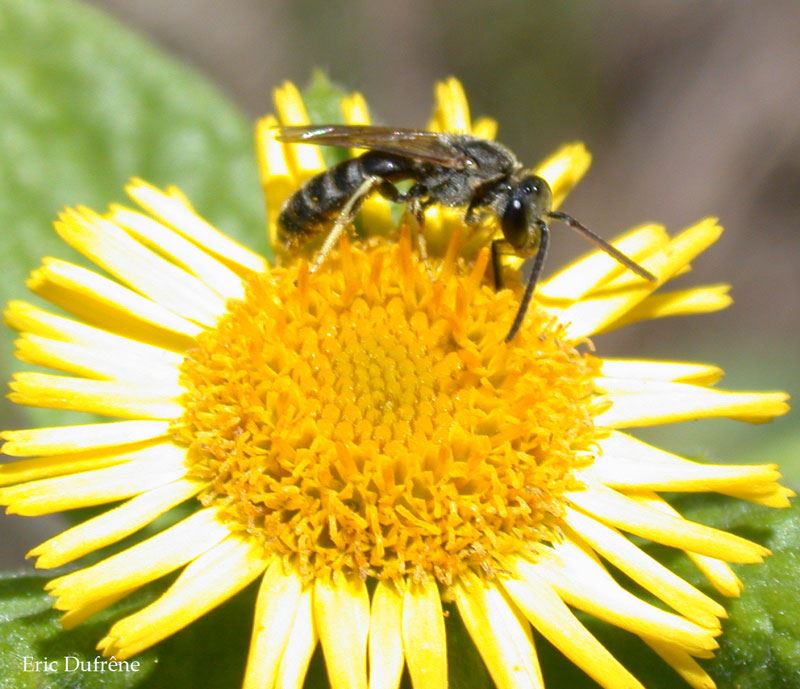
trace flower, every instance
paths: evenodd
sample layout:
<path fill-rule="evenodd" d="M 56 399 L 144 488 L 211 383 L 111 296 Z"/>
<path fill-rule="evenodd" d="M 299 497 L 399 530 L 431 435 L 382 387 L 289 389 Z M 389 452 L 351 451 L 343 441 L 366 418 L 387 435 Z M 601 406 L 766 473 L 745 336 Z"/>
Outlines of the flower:
<path fill-rule="evenodd" d="M 712 655 L 726 609 L 648 556 L 627 534 L 684 550 L 718 591 L 735 597 L 742 587 L 727 562 L 759 562 L 768 552 L 751 541 L 683 518 L 658 493 L 712 491 L 774 507 L 785 507 L 792 492 L 779 484 L 776 466 L 704 465 L 647 444 L 620 429 L 712 417 L 764 422 L 787 411 L 784 393 L 724 392 L 713 387 L 722 371 L 705 363 L 600 358 L 586 338 L 639 320 L 712 311 L 728 305 L 726 286 L 655 293 L 721 235 L 715 219 L 703 220 L 671 238 L 655 224 L 635 228 L 614 243 L 658 277 L 652 285 L 595 250 L 539 285 L 536 305 L 512 343 L 503 339 L 518 304 L 512 290 L 496 292 L 486 284 L 487 236 L 469 236 L 456 212 L 432 207 L 425 222 L 431 256 L 426 264 L 415 256 L 405 229 L 397 233 L 388 203 L 373 197 L 363 206 L 364 241 L 344 243 L 314 275 L 305 260 L 287 255 L 274 267 L 200 218 L 180 191 L 133 180 L 126 190 L 138 209 L 113 205 L 105 215 L 81 207 L 62 213 L 55 230 L 111 277 L 50 257 L 30 276 L 30 289 L 73 315 L 68 318 L 20 301 L 9 304 L 6 320 L 21 333 L 19 357 L 68 375 L 26 372 L 14 377 L 11 398 L 21 404 L 92 412 L 121 420 L 75 426 L 4 432 L 6 454 L 22 458 L 2 466 L 0 502 L 17 514 L 34 515 L 123 501 L 32 550 L 39 568 L 59 567 L 132 534 L 180 503 L 194 502 L 190 516 L 129 548 L 47 584 L 66 627 L 75 626 L 151 580 L 183 570 L 161 598 L 116 622 L 97 646 L 105 654 L 127 659 L 179 630 L 260 577 L 260 585 L 244 687 L 300 687 L 319 640 L 333 689 L 395 689 L 406 666 L 415 689 L 446 687 L 447 659 L 443 602 L 453 603 L 499 689 L 543 687 L 532 627 L 605 688 L 641 686 L 572 613 L 574 607 L 637 634 L 695 688 L 714 684 L 694 659 Z M 277 116 L 259 122 L 257 140 L 271 236 L 277 252 L 276 215 L 284 199 L 325 165 L 318 147 L 284 145 L 275 140 L 274 124 L 307 124 L 304 104 L 294 85 L 276 91 Z M 461 86 L 453 78 L 437 86 L 437 108 L 431 128 L 494 137 L 495 124 L 486 118 L 472 124 Z M 580 144 L 570 144 L 536 168 L 561 200 L 588 168 L 589 156 Z M 605 560 L 663 602 L 658 608 L 626 590 L 607 572 Z M 364 100 L 357 93 L 341 102 L 345 122 L 369 122 Z"/>

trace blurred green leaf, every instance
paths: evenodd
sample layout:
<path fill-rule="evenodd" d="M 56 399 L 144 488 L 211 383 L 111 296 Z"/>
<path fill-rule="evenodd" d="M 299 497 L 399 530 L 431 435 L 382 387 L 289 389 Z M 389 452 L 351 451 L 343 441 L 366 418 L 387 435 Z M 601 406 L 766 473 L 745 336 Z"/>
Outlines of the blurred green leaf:
<path fill-rule="evenodd" d="M 123 185 L 131 176 L 140 176 L 158 185 L 178 184 L 206 218 L 261 252 L 266 250 L 263 205 L 256 172 L 251 124 L 200 75 L 179 64 L 96 10 L 68 0 L 0 0 L 0 249 L 0 302 L 29 297 L 23 281 L 45 254 L 75 259 L 77 255 L 59 240 L 51 226 L 56 215 L 65 205 L 86 204 L 102 211 L 111 201 L 124 201 Z M 0 409 L 4 427 L 31 422 L 56 424 L 72 417 L 65 412 L 34 410 L 29 412 L 8 404 Z M 0 353 L 0 374 L 6 380 L 10 371 L 21 368 L 11 356 L 11 332 L 6 330 Z"/>

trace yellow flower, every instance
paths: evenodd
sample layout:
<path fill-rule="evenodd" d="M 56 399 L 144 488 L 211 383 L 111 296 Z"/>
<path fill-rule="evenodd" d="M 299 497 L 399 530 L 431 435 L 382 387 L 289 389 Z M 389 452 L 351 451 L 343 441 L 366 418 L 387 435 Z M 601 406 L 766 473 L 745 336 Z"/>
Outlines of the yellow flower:
<path fill-rule="evenodd" d="M 725 392 L 713 387 L 722 371 L 709 364 L 605 358 L 593 354 L 586 337 L 645 319 L 713 311 L 729 304 L 725 285 L 656 292 L 718 238 L 722 229 L 709 218 L 672 237 L 656 224 L 635 228 L 614 243 L 658 278 L 649 284 L 596 250 L 542 282 L 524 327 L 510 344 L 503 339 L 518 303 L 511 289 L 497 293 L 486 284 L 487 238 L 466 235 L 457 212 L 431 208 L 426 222 L 432 258 L 422 265 L 382 199 L 370 199 L 362 211 L 367 240 L 344 244 L 314 275 L 305 260 L 286 258 L 275 268 L 201 219 L 181 192 L 132 181 L 127 190 L 137 209 L 113 205 L 103 216 L 83 207 L 64 212 L 55 226 L 62 238 L 112 277 L 52 257 L 31 275 L 30 289 L 75 316 L 65 317 L 21 301 L 9 304 L 6 320 L 21 333 L 19 358 L 67 374 L 21 373 L 12 382 L 11 399 L 21 404 L 84 411 L 122 419 L 79 426 L 6 431 L 4 452 L 20 458 L 0 469 L 0 502 L 16 514 L 35 515 L 123 501 L 33 549 L 37 567 L 56 568 L 131 535 L 180 503 L 195 501 L 192 515 L 118 554 L 50 581 L 48 586 L 66 627 L 74 626 L 153 579 L 183 569 L 161 598 L 115 623 L 98 646 L 105 654 L 128 659 L 190 623 L 261 577 L 244 688 L 301 687 L 312 654 L 319 640 L 333 689 L 397 689 L 405 665 L 416 689 L 446 688 L 448 676 L 443 602 L 453 603 L 499 689 L 543 687 L 532 628 L 606 688 L 642 686 L 582 625 L 571 609 L 582 610 L 639 636 L 694 687 L 714 687 L 695 659 L 712 655 L 726 609 L 654 560 L 629 539 L 628 534 L 685 551 L 718 591 L 735 597 L 742 587 L 728 563 L 756 563 L 769 553 L 755 542 L 684 519 L 658 493 L 712 491 L 774 507 L 785 507 L 792 492 L 779 485 L 776 466 L 704 465 L 646 444 L 621 429 L 717 416 L 762 423 L 788 410 L 784 393 Z M 324 167 L 319 148 L 277 143 L 272 126 L 307 122 L 303 100 L 289 83 L 276 91 L 277 115 L 259 123 L 258 148 L 273 242 L 277 210 L 289 194 Z M 451 80 L 438 85 L 433 129 L 494 137 L 495 123 L 485 119 L 472 123 L 461 87 Z M 589 156 L 579 143 L 564 147 L 537 168 L 561 200 L 588 168 Z M 658 608 L 622 588 L 607 571 L 609 562 L 665 604 Z M 369 122 L 364 100 L 357 93 L 341 102 L 345 122 Z"/>

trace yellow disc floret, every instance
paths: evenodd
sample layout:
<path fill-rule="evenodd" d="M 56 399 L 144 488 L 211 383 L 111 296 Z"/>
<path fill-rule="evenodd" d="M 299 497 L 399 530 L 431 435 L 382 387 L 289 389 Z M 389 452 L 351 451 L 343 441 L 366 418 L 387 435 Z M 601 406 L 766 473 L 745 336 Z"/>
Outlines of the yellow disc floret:
<path fill-rule="evenodd" d="M 563 340 L 561 327 L 543 312 L 531 311 L 524 329 L 509 345 L 502 340 L 518 305 L 510 291 L 497 293 L 483 283 L 487 254 L 483 252 L 469 271 L 449 257 L 426 266 L 415 259 L 406 238 L 397 243 L 374 240 L 366 250 L 346 246 L 313 276 L 302 261 L 258 275 L 250 280 L 244 301 L 234 302 L 217 327 L 201 336 L 183 364 L 186 414 L 172 427 L 176 440 L 188 446 L 192 475 L 209 483 L 202 502 L 217 506 L 231 528 L 255 536 L 267 552 L 282 555 L 310 579 L 342 570 L 381 579 L 431 574 L 446 585 L 467 568 L 491 577 L 504 555 L 528 552 L 554 535 L 562 509 L 561 494 L 576 485 L 571 470 L 590 461 L 594 430 L 591 403 L 595 361 Z"/>

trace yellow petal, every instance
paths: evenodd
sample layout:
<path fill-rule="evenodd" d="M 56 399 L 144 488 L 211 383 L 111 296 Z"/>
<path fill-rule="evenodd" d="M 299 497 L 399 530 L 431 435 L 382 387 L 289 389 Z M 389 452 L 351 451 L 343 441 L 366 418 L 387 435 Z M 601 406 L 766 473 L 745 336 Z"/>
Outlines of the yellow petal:
<path fill-rule="evenodd" d="M 488 117 L 481 117 L 473 122 L 472 131 L 474 137 L 492 141 L 496 138 L 498 127 L 497 121 Z"/>
<path fill-rule="evenodd" d="M 273 686 L 277 675 L 279 665 L 290 635 L 302 594 L 302 584 L 299 577 L 291 572 L 286 572 L 280 558 L 275 558 L 264 574 L 257 599 L 252 637 L 248 655 L 246 671 L 242 689 L 260 689 Z"/>
<path fill-rule="evenodd" d="M 281 125 L 285 126 L 308 125 L 310 121 L 301 94 L 293 83 L 287 81 L 273 91 L 273 99 L 278 119 Z M 292 170 L 294 179 L 298 184 L 302 184 L 313 176 L 325 169 L 325 163 L 319 147 L 312 145 L 303 145 L 285 144 L 286 157 Z"/>
<path fill-rule="evenodd" d="M 136 385 L 130 381 L 101 381 L 39 373 L 25 372 L 15 374 L 10 385 L 12 392 L 8 397 L 16 403 L 30 406 L 72 410 L 125 418 L 143 419 L 173 419 L 181 416 L 183 409 L 179 401 L 183 388 L 170 388 L 159 383 L 152 383 L 148 386 L 145 382 Z"/>
<path fill-rule="evenodd" d="M 286 147 L 277 139 L 279 123 L 274 116 L 268 116 L 258 121 L 256 129 L 256 150 L 261 183 L 267 208 L 268 233 L 270 246 L 277 255 L 283 251 L 283 246 L 278 234 L 278 217 L 285 202 L 299 186 L 290 165 Z"/>
<path fill-rule="evenodd" d="M 671 278 L 687 265 L 692 259 L 716 241 L 722 232 L 715 219 L 711 218 L 699 222 L 673 238 L 667 247 L 640 262 L 642 266 L 656 276 L 656 282 L 650 282 L 628 271 L 609 283 L 603 290 L 575 303 L 563 311 L 561 317 L 564 322 L 568 323 L 567 332 L 571 340 L 592 335 L 620 318 L 651 294 L 656 288 Z"/>
<path fill-rule="evenodd" d="M 8 304 L 5 314 L 8 325 L 18 330 L 43 337 L 71 343 L 105 349 L 150 362 L 153 366 L 164 367 L 179 367 L 183 360 L 182 354 L 135 340 L 128 336 L 115 335 L 103 329 L 93 327 L 77 321 L 53 314 L 23 301 L 13 301 Z"/>
<path fill-rule="evenodd" d="M 605 689 L 645 689 L 580 622 L 551 587 L 536 572 L 535 567 L 523 562 L 524 575 L 518 576 L 501 575 L 500 582 L 515 603 L 535 628 L 568 658 Z"/>
<path fill-rule="evenodd" d="M 598 378 L 595 382 L 598 390 L 605 393 L 612 406 L 595 418 L 596 425 L 611 428 L 626 428 L 671 423 L 702 418 L 726 417 L 756 423 L 763 423 L 786 413 L 789 408 L 786 402 L 788 395 L 780 392 L 729 392 L 689 384 L 656 381 Z"/>
<path fill-rule="evenodd" d="M 717 558 L 685 550 L 687 555 L 714 587 L 717 591 L 729 597 L 738 597 L 743 589 L 742 583 L 727 563 Z M 681 517 L 678 511 L 657 494 L 636 494 L 635 499 L 641 503 L 663 512 L 668 515 Z"/>
<path fill-rule="evenodd" d="M 165 436 L 169 428 L 169 421 L 160 420 L 156 421 L 125 421 L 57 427 L 50 427 L 0 432 L 0 437 L 7 442 L 2 447 L 2 452 L 11 456 L 32 457 L 38 455 L 53 455 L 71 453 L 151 440 Z"/>
<path fill-rule="evenodd" d="M 727 616 L 725 608 L 708 596 L 697 589 L 650 556 L 616 530 L 603 524 L 571 507 L 567 507 L 564 517 L 565 523 L 569 526 L 598 553 L 640 585 L 689 619 L 708 627 L 716 624 L 716 620 Z"/>
<path fill-rule="evenodd" d="M 690 382 L 697 385 L 711 385 L 719 380 L 723 374 L 723 370 L 714 365 L 676 361 L 659 361 L 613 358 L 600 358 L 602 377 L 643 380 L 670 381 Z"/>
<path fill-rule="evenodd" d="M 331 582 L 321 579 L 316 579 L 314 593 L 314 609 L 315 623 L 324 652 L 328 676 L 332 689 L 367 689 L 367 639 L 370 621 L 369 598 L 365 583 L 359 577 L 346 577 L 338 572 Z"/>
<path fill-rule="evenodd" d="M 183 317 L 206 326 L 213 326 L 225 310 L 225 301 L 201 281 L 138 242 L 117 225 L 89 209 L 82 207 L 63 211 L 55 225 L 58 233 L 67 243 L 129 287 Z"/>
<path fill-rule="evenodd" d="M 137 458 L 110 467 L 63 476 L 33 481 L 0 489 L 0 505 L 8 505 L 8 513 L 35 516 L 76 508 L 104 504 L 133 496 L 182 478 L 187 471 L 184 463 L 186 451 L 170 443 L 163 443 L 130 453 Z"/>
<path fill-rule="evenodd" d="M 591 162 L 591 155 L 582 142 L 573 142 L 562 146 L 557 151 L 534 168 L 534 173 L 547 181 L 553 193 L 553 209 L 558 208 L 566 197 L 579 182 L 589 169 Z"/>
<path fill-rule="evenodd" d="M 36 568 L 50 568 L 59 567 L 82 556 L 116 542 L 151 523 L 160 515 L 198 493 L 204 484 L 187 480 L 180 480 L 150 490 L 116 507 L 60 533 L 31 550 L 26 557 L 38 557 L 35 564 Z"/>
<path fill-rule="evenodd" d="M 163 366 L 125 350 L 118 350 L 96 345 L 90 346 L 46 338 L 31 334 L 26 334 L 16 341 L 16 355 L 18 359 L 31 364 L 61 370 L 74 375 L 112 380 L 145 381 L 157 381 L 163 384 L 165 389 L 179 389 L 179 368 L 172 366 Z"/>
<path fill-rule="evenodd" d="M 604 327 L 598 330 L 596 334 L 603 334 L 641 321 L 667 317 L 702 314 L 715 312 L 728 307 L 733 301 L 729 294 L 730 286 L 726 284 L 705 286 L 655 294 L 649 296 L 626 313 Z"/>
<path fill-rule="evenodd" d="M 597 442 L 602 452 L 591 466 L 577 472 L 579 478 L 585 476 L 616 488 L 639 489 L 643 488 L 660 491 L 715 491 L 727 494 L 771 494 L 781 476 L 776 465 L 735 465 L 707 464 L 691 461 L 643 442 L 631 436 L 615 431 L 610 436 Z"/>
<path fill-rule="evenodd" d="M 552 300 L 574 302 L 627 269 L 602 250 L 595 249 L 574 261 L 537 286 L 536 297 L 545 304 L 549 304 Z M 663 225 L 648 224 L 636 228 L 612 240 L 612 245 L 634 260 L 640 260 L 667 245 L 669 239 Z"/>
<path fill-rule="evenodd" d="M 220 231 L 196 213 L 183 197 L 166 193 L 139 179 L 133 179 L 126 187 L 126 192 L 138 204 L 152 214 L 154 218 L 172 228 L 184 237 L 211 254 L 223 260 L 238 272 L 264 272 L 268 267 L 265 259 Z"/>
<path fill-rule="evenodd" d="M 139 241 L 167 257 L 196 277 L 220 296 L 226 299 L 240 299 L 244 297 L 244 288 L 241 278 L 223 264 L 172 229 L 148 216 L 123 206 L 112 204 L 107 218 L 124 229 Z"/>
<path fill-rule="evenodd" d="M 688 685 L 694 689 L 717 689 L 714 681 L 692 657 L 682 649 L 667 642 L 655 639 L 645 639 L 646 643 L 686 681 Z"/>
<path fill-rule="evenodd" d="M 446 640 L 443 613 L 437 584 L 430 576 L 420 582 L 411 582 L 404 593 L 402 631 L 406 660 L 414 689 L 441 689 L 447 686 L 448 681 Z"/>
<path fill-rule="evenodd" d="M 308 667 L 318 640 L 313 618 L 312 597 L 313 587 L 308 587 L 301 595 L 289 637 L 279 667 L 274 689 L 302 689 Z"/>
<path fill-rule="evenodd" d="M 57 599 L 53 606 L 61 611 L 79 607 L 96 599 L 137 588 L 175 570 L 210 549 L 229 535 L 229 529 L 217 519 L 217 509 L 207 508 L 198 511 L 174 525 L 145 540 L 94 565 L 52 580 L 45 587 Z"/>
<path fill-rule="evenodd" d="M 129 337 L 158 343 L 173 349 L 185 349 L 192 345 L 193 338 L 203 331 L 201 326 L 179 316 L 150 300 L 94 272 L 62 260 L 49 258 L 43 260 L 43 265 L 32 273 L 27 283 L 29 288 L 38 295 L 74 314 L 89 323 L 111 331 L 122 332 Z"/>
<path fill-rule="evenodd" d="M 399 689 L 404 663 L 402 640 L 402 605 L 403 597 L 394 584 L 380 580 L 376 586 L 372 599 L 368 651 L 369 649 L 369 689 Z"/>
<path fill-rule="evenodd" d="M 120 464 L 137 458 L 141 451 L 153 446 L 153 440 L 145 442 L 107 448 L 102 448 L 15 461 L 0 465 L 0 485 L 20 484 L 43 479 L 89 471 Z M 160 439 L 154 442 L 160 446 L 164 441 Z"/>
<path fill-rule="evenodd" d="M 724 559 L 731 562 L 759 562 L 770 552 L 759 545 L 735 535 L 656 510 L 601 485 L 586 483 L 586 489 L 565 493 L 566 498 L 579 508 L 605 523 L 658 543 Z"/>
<path fill-rule="evenodd" d="M 435 91 L 436 105 L 430 128 L 434 131 L 439 131 L 456 134 L 471 134 L 471 121 L 468 102 L 462 85 L 456 78 L 451 77 L 436 84 Z"/>
<path fill-rule="evenodd" d="M 544 684 L 534 646 L 529 624 L 496 586 L 486 584 L 476 576 L 471 575 L 455 585 L 453 590 L 461 618 L 490 673 L 497 689 L 544 689 Z"/>
<path fill-rule="evenodd" d="M 536 571 L 547 580 L 566 603 L 617 626 L 643 637 L 661 639 L 678 644 L 689 652 L 713 650 L 719 646 L 713 637 L 721 633 L 719 621 L 715 619 L 711 627 L 702 627 L 678 615 L 664 611 L 639 599 L 616 583 L 590 550 L 583 545 L 576 543 L 574 534 L 568 534 L 564 540 L 554 545 L 553 554 L 537 563 Z"/>
<path fill-rule="evenodd" d="M 261 574 L 268 563 L 262 559 L 262 547 L 233 537 L 229 537 L 190 563 L 167 591 L 153 603 L 114 624 L 107 635 L 97 646 L 107 656 L 113 655 L 120 660 L 129 658 L 178 631 L 234 595 Z"/>

